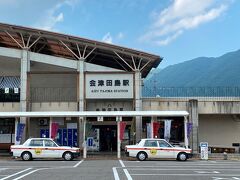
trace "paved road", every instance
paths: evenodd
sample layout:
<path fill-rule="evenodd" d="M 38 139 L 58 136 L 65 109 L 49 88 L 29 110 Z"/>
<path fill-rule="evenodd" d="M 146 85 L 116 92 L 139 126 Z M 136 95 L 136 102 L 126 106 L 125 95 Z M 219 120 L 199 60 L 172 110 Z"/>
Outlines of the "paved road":
<path fill-rule="evenodd" d="M 133 160 L 132 161 L 118 160 L 82 160 L 80 159 L 68 162 L 60 160 L 54 160 L 50 161 L 44 160 L 37 160 L 26 162 L 19 160 L 12 159 L 10 160 L 0 160 L 0 180 L 16 180 L 20 179 L 29 180 L 49 180 L 47 179 L 56 180 L 73 180 L 77 179 L 88 180 L 132 180 L 172 180 L 172 179 L 185 180 L 191 179 L 198 180 L 202 179 L 217 180 L 240 180 L 240 161 L 208 161 L 190 160 L 186 162 L 170 161 L 147 161 L 141 162 Z"/>

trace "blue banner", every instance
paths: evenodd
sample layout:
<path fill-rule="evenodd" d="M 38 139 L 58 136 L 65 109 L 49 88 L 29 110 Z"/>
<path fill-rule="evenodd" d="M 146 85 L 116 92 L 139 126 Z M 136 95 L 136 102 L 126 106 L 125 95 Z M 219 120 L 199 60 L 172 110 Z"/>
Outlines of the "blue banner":
<path fill-rule="evenodd" d="M 17 130 L 16 141 L 20 141 L 22 137 L 24 130 L 25 126 L 26 125 L 22 123 L 18 123 L 17 126 Z"/>

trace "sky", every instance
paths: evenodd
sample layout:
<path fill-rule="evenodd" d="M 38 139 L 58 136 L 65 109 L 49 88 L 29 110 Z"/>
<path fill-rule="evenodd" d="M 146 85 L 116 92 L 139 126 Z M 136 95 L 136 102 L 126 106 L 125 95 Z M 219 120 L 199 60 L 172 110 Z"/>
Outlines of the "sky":
<path fill-rule="evenodd" d="M 163 60 L 158 68 L 164 68 L 168 66 L 199 57 L 218 57 L 228 52 L 240 49 L 240 0 L 0 0 L 0 22 L 5 23 L 41 29 L 63 33 L 122 46 L 143 51 L 161 56 Z"/>

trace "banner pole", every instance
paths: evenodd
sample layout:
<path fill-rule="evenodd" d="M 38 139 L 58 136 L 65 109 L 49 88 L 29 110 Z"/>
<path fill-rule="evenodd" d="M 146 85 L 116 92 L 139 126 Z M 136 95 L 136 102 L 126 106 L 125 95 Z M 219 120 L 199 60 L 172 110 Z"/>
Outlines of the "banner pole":
<path fill-rule="evenodd" d="M 120 159 L 121 157 L 121 148 L 120 150 L 121 146 L 120 133 L 120 122 L 118 119 L 117 124 L 117 158 Z"/>

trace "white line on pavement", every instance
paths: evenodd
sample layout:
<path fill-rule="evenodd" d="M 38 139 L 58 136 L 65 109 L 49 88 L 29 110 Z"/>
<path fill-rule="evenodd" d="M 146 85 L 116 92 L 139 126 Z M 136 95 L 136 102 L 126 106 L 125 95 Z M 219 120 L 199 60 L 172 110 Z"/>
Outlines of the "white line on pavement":
<path fill-rule="evenodd" d="M 79 166 L 84 160 L 79 161 L 77 164 L 76 163 L 73 167 L 75 168 Z"/>
<path fill-rule="evenodd" d="M 118 174 L 117 169 L 116 171 L 116 167 L 113 167 L 112 170 L 113 170 L 114 178 L 116 180 L 120 180 Z"/>
<path fill-rule="evenodd" d="M 14 174 L 8 176 L 1 179 L 0 180 L 4 180 L 19 174 L 29 170 L 33 168 L 27 168 L 27 169 L 20 171 Z"/>
<path fill-rule="evenodd" d="M 129 173 L 127 169 L 123 169 L 124 172 L 128 180 L 132 180 L 132 178 Z M 126 167 L 123 162 L 124 161 L 120 160 L 119 161 L 122 167 Z"/>
<path fill-rule="evenodd" d="M 18 180 L 22 178 L 35 172 L 40 170 L 42 169 L 36 169 L 34 170 L 22 175 L 23 176 L 20 176 L 12 180 Z"/>
<path fill-rule="evenodd" d="M 202 172 L 203 174 L 203 171 L 208 171 L 212 172 L 217 170 L 220 171 L 218 170 L 231 171 L 238 171 L 239 173 L 239 168 L 234 168 L 236 169 L 231 168 L 231 169 L 222 168 L 206 169 L 181 169 L 171 168 L 173 169 L 167 168 L 162 169 L 156 168 L 134 168 L 128 167 L 129 170 L 138 171 L 148 170 L 149 171 L 196 171 L 197 173 L 197 170 L 199 174 L 200 173 Z"/>
<path fill-rule="evenodd" d="M 214 174 L 130 174 L 133 176 L 211 176 Z M 226 177 L 230 177 L 234 176 L 236 177 L 240 177 L 240 174 L 221 174 L 221 176 Z"/>
<path fill-rule="evenodd" d="M 122 160 L 119 160 L 120 163 L 122 167 L 126 167 L 125 166 Z"/>
<path fill-rule="evenodd" d="M 129 173 L 127 169 L 123 169 L 124 172 L 127 177 L 128 180 L 132 180 L 132 178 Z"/>

